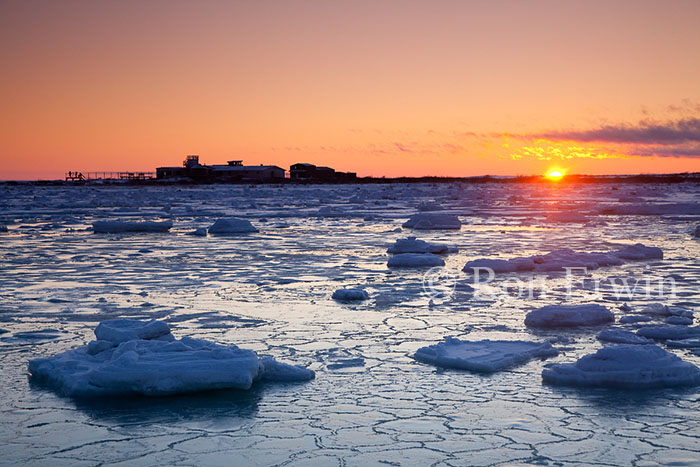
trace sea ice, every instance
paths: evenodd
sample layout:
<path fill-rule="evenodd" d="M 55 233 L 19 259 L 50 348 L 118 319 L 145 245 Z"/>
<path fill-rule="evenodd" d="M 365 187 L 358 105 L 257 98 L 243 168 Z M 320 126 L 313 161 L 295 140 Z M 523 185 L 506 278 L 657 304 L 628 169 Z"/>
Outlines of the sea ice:
<path fill-rule="evenodd" d="M 638 204 L 614 205 L 605 205 L 600 207 L 598 211 L 600 214 L 613 215 L 660 215 L 683 214 L 695 215 L 700 214 L 700 203 L 653 203 L 645 202 Z"/>
<path fill-rule="evenodd" d="M 365 300 L 369 298 L 369 294 L 365 290 L 357 288 L 350 288 L 346 289 L 339 289 L 335 291 L 332 295 L 332 299 L 343 301 L 358 301 Z"/>
<path fill-rule="evenodd" d="M 553 271 L 562 270 L 566 267 L 577 268 L 597 269 L 601 267 L 619 265 L 626 260 L 636 261 L 640 260 L 662 258 L 663 254 L 660 248 L 648 247 L 640 244 L 626 246 L 612 252 L 577 252 L 570 249 L 556 250 L 546 254 L 527 257 L 517 257 L 506 260 L 484 258 L 468 261 L 462 270 L 468 272 L 477 268 L 491 268 L 497 273 L 533 271 Z"/>
<path fill-rule="evenodd" d="M 604 306 L 597 304 L 582 304 L 580 305 L 549 305 L 533 310 L 526 315 L 525 321 L 525 325 L 529 327 L 550 328 L 584 326 L 590 326 L 603 324 L 614 321 L 614 315 Z"/>
<path fill-rule="evenodd" d="M 333 362 L 326 365 L 327 369 L 333 370 L 354 367 L 360 367 L 365 366 L 365 359 L 362 357 L 357 357 L 353 358 L 339 359 L 333 361 Z"/>
<path fill-rule="evenodd" d="M 651 321 L 653 319 L 649 316 L 635 315 L 630 315 L 619 318 L 619 322 L 622 324 L 628 324 Z"/>
<path fill-rule="evenodd" d="M 572 364 L 555 364 L 543 370 L 542 377 L 544 382 L 559 385 L 591 387 L 625 388 L 636 389 L 685 386 L 700 384 L 700 368 L 668 352 L 656 345 L 617 345 L 604 347 L 593 354 L 584 356 Z"/>
<path fill-rule="evenodd" d="M 696 337 L 698 338 L 693 338 L 677 340 L 669 340 L 664 343 L 669 347 L 684 348 L 690 348 L 694 349 L 696 348 L 700 348 L 700 337 Z"/>
<path fill-rule="evenodd" d="M 669 316 L 671 313 L 669 307 L 660 303 L 652 303 L 645 306 L 640 312 L 641 313 L 646 315 L 661 316 Z"/>
<path fill-rule="evenodd" d="M 462 369 L 477 372 L 491 373 L 524 363 L 534 358 L 545 358 L 556 356 L 559 352 L 548 342 L 508 341 L 493 341 L 489 340 L 475 341 L 464 341 L 456 338 L 448 337 L 443 342 L 418 349 L 414 355 L 416 360 L 441 367 Z"/>
<path fill-rule="evenodd" d="M 404 223 L 403 227 L 411 228 L 419 230 L 444 229 L 461 229 L 461 223 L 458 217 L 454 214 L 421 212 L 411 216 L 409 220 Z"/>
<path fill-rule="evenodd" d="M 167 324 L 155 320 L 147 322 L 125 319 L 103 321 L 95 330 L 96 340 L 85 346 L 58 354 L 52 357 L 29 360 L 29 370 L 33 380 L 47 385 L 66 395 L 80 397 L 138 394 L 151 396 L 187 393 L 217 389 L 249 389 L 254 382 L 262 379 L 278 381 L 304 381 L 314 377 L 313 371 L 281 363 L 268 357 L 261 359 L 252 351 L 187 337 L 177 340 L 170 333 Z"/>
<path fill-rule="evenodd" d="M 415 235 L 410 237 L 403 239 L 397 239 L 393 246 L 392 246 L 386 251 L 391 254 L 414 253 L 418 253 L 445 254 L 451 251 L 447 245 L 425 242 L 427 241 L 416 239 Z"/>
<path fill-rule="evenodd" d="M 601 341 L 624 344 L 652 344 L 655 342 L 651 339 L 648 339 L 637 335 L 629 331 L 618 329 L 609 329 L 601 331 L 597 336 L 597 339 Z"/>
<path fill-rule="evenodd" d="M 170 221 L 157 222 L 151 221 L 133 222 L 117 221 L 97 221 L 92 224 L 94 233 L 112 233 L 135 232 L 166 232 L 173 227 L 173 223 Z"/>
<path fill-rule="evenodd" d="M 224 234 L 239 233 L 258 232 L 258 229 L 253 226 L 249 220 L 234 218 L 222 219 L 218 219 L 213 225 L 209 227 L 208 232 L 211 234 Z"/>
<path fill-rule="evenodd" d="M 444 266 L 445 264 L 442 258 L 432 254 L 403 253 L 390 257 L 387 263 L 388 267 L 400 268 L 429 267 Z"/>
<path fill-rule="evenodd" d="M 586 223 L 589 219 L 587 215 L 583 213 L 573 211 L 562 211 L 553 213 L 547 216 L 547 221 L 555 223 Z"/>
<path fill-rule="evenodd" d="M 671 316 L 667 318 L 665 322 L 670 325 L 681 325 L 685 326 L 692 325 L 694 321 L 693 318 L 691 318 L 683 316 Z"/>
<path fill-rule="evenodd" d="M 6 225 L 2 224 L 0 224 L 0 232 L 8 232 L 8 227 Z"/>
<path fill-rule="evenodd" d="M 700 225 L 699 225 L 695 227 L 694 236 L 696 237 L 700 237 Z"/>
<path fill-rule="evenodd" d="M 188 235 L 199 236 L 207 236 L 207 228 L 203 227 L 202 227 L 195 229 L 195 230 L 188 233 Z"/>
<path fill-rule="evenodd" d="M 624 246 L 612 253 L 613 255 L 625 260 L 638 261 L 653 259 L 663 259 L 663 251 L 657 247 L 649 247 L 639 243 L 636 244 Z"/>
<path fill-rule="evenodd" d="M 700 326 L 692 327 L 686 326 L 660 325 L 656 326 L 652 325 L 643 327 L 637 330 L 637 334 L 641 336 L 659 340 L 664 340 L 668 339 L 675 340 L 685 339 L 700 336 Z"/>

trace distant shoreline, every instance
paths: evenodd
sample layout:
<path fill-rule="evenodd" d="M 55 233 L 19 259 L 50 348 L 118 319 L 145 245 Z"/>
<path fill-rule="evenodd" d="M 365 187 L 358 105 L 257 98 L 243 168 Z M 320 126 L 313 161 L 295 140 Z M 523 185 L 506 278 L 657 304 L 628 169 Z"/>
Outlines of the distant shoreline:
<path fill-rule="evenodd" d="M 503 184 L 522 183 L 568 184 L 573 183 L 657 183 L 661 184 L 678 183 L 700 183 L 700 172 L 660 174 L 608 175 L 567 175 L 563 180 L 557 181 L 550 180 L 540 175 L 518 176 L 493 176 L 489 175 L 470 177 L 441 177 L 435 176 L 413 177 L 359 177 L 351 181 L 301 181 L 286 179 L 282 181 L 268 182 L 252 181 L 212 182 L 202 182 L 184 179 L 150 180 L 100 180 L 78 181 L 50 180 L 14 180 L 0 181 L 0 185 L 57 186 L 130 186 L 137 185 L 160 186 L 219 185 L 346 185 L 379 184 L 434 183 L 459 183 L 472 184 L 495 183 Z"/>

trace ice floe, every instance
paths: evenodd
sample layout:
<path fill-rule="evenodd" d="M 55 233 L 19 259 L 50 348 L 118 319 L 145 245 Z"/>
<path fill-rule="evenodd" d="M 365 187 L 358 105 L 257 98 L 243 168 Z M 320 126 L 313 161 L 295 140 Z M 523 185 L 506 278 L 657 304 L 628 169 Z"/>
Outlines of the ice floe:
<path fill-rule="evenodd" d="M 365 366 L 365 359 L 362 357 L 355 357 L 353 358 L 337 359 L 330 363 L 326 365 L 326 368 L 332 370 L 355 367 L 361 367 Z"/>
<path fill-rule="evenodd" d="M 419 361 L 441 367 L 461 369 L 477 372 L 490 373 L 498 371 L 524 363 L 534 358 L 542 359 L 558 355 L 558 351 L 548 342 L 511 341 L 499 340 L 466 341 L 451 337 L 447 337 L 443 342 L 418 349 L 414 354 L 414 358 Z"/>
<path fill-rule="evenodd" d="M 646 305 L 641 309 L 640 313 L 645 315 L 658 316 L 667 316 L 671 315 L 669 307 L 661 303 L 653 303 Z"/>
<path fill-rule="evenodd" d="M 207 228 L 202 227 L 194 230 L 195 231 L 188 232 L 188 235 L 199 236 L 207 236 Z"/>
<path fill-rule="evenodd" d="M 694 321 L 693 318 L 688 317 L 684 316 L 675 316 L 675 315 L 669 317 L 665 320 L 666 324 L 673 325 L 681 325 L 685 326 L 692 325 Z"/>
<path fill-rule="evenodd" d="M 171 221 L 163 221 L 161 222 L 151 221 L 131 222 L 121 221 L 97 221 L 92 224 L 93 231 L 96 233 L 113 233 L 136 232 L 167 232 L 172 228 L 173 224 Z"/>
<path fill-rule="evenodd" d="M 218 219 L 213 225 L 209 227 L 208 232 L 211 234 L 226 234 L 239 233 L 258 232 L 258 229 L 253 226 L 248 220 L 235 218 L 224 218 L 222 219 Z"/>
<path fill-rule="evenodd" d="M 614 215 L 671 215 L 686 214 L 695 215 L 700 214 L 700 203 L 646 203 L 634 204 L 608 205 L 601 206 L 598 210 L 599 214 Z"/>
<path fill-rule="evenodd" d="M 632 324 L 642 322 L 647 322 L 652 320 L 652 317 L 643 315 L 627 315 L 629 316 L 624 316 L 619 319 L 619 323 L 624 324 Z"/>
<path fill-rule="evenodd" d="M 597 339 L 601 341 L 608 342 L 626 344 L 653 344 L 654 340 L 639 336 L 632 332 L 619 329 L 608 329 L 602 331 L 597 335 Z"/>
<path fill-rule="evenodd" d="M 387 263 L 388 267 L 399 268 L 430 267 L 444 266 L 445 264 L 444 260 L 438 256 L 431 254 L 407 253 L 402 253 L 390 257 Z"/>
<path fill-rule="evenodd" d="M 153 396 L 177 394 L 219 389 L 249 389 L 254 382 L 262 379 L 276 381 L 304 381 L 314 378 L 314 371 L 278 362 L 268 357 L 261 359 L 252 351 L 187 337 L 176 340 L 165 323 L 153 320 L 148 322 L 126 319 L 103 321 L 95 330 L 96 340 L 85 346 L 58 354 L 52 357 L 29 360 L 29 370 L 34 381 L 45 384 L 66 395 L 80 397 L 138 394 Z"/>
<path fill-rule="evenodd" d="M 694 231 L 694 236 L 696 237 L 700 237 L 700 225 L 697 225 Z M 5 226 L 5 230 L 6 232 L 6 228 Z"/>
<path fill-rule="evenodd" d="M 614 315 L 604 306 L 597 304 L 583 304 L 579 305 L 548 305 L 529 312 L 526 316 L 525 321 L 525 325 L 529 327 L 545 328 L 571 327 L 600 325 L 614 321 Z"/>
<path fill-rule="evenodd" d="M 589 221 L 589 217 L 584 213 L 567 211 L 553 213 L 547 216 L 547 221 L 555 223 L 585 223 Z"/>
<path fill-rule="evenodd" d="M 700 384 L 700 369 L 691 363 L 687 362 L 656 345 L 617 345 L 602 348 L 594 354 L 584 356 L 572 364 L 555 364 L 543 370 L 542 377 L 544 382 L 557 385 L 592 387 L 623 388 L 636 389 L 687 386 Z"/>
<path fill-rule="evenodd" d="M 442 244 L 432 243 L 417 239 L 414 235 L 404 239 L 397 239 L 393 246 L 392 246 L 386 251 L 391 254 L 414 253 L 425 254 L 423 253 L 440 254 L 444 254 L 455 251 L 448 246 Z"/>
<path fill-rule="evenodd" d="M 695 338 L 691 338 L 678 340 L 668 340 L 664 343 L 669 347 L 682 348 L 688 348 L 693 349 L 700 348 L 700 337 Z"/>
<path fill-rule="evenodd" d="M 436 213 L 422 212 L 412 215 L 403 225 L 403 227 L 421 230 L 453 229 L 457 230 L 461 229 L 461 223 L 457 215 L 445 213 Z"/>
<path fill-rule="evenodd" d="M 343 301 L 358 301 L 365 300 L 369 298 L 369 294 L 365 290 L 357 288 L 350 288 L 346 289 L 339 289 L 335 291 L 332 295 L 332 299 Z"/>
<path fill-rule="evenodd" d="M 553 271 L 562 270 L 567 267 L 572 268 L 586 268 L 590 270 L 608 266 L 613 266 L 623 264 L 624 260 L 635 261 L 663 258 L 663 253 L 661 249 L 656 247 L 649 247 L 639 244 L 625 246 L 615 251 L 605 252 L 577 252 L 570 249 L 556 250 L 546 254 L 527 257 L 517 257 L 506 260 L 502 259 L 492 259 L 484 258 L 468 261 L 462 270 L 466 272 L 476 271 L 477 268 L 490 268 L 497 273 L 535 271 Z"/>
<path fill-rule="evenodd" d="M 665 340 L 669 339 L 674 340 L 685 339 L 695 337 L 700 337 L 700 326 L 692 327 L 687 326 L 665 325 L 651 325 L 649 326 L 644 326 L 636 331 L 639 336 L 660 340 Z"/>

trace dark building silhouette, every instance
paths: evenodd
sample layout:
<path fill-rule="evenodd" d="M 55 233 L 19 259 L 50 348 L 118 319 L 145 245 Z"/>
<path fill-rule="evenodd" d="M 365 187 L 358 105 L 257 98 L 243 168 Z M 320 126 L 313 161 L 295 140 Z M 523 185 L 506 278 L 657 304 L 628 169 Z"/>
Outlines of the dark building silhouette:
<path fill-rule="evenodd" d="M 200 164 L 198 155 L 188 155 L 183 163 L 183 167 L 160 167 L 156 169 L 156 179 L 186 178 L 198 181 L 227 182 L 243 181 L 244 182 L 270 182 L 283 181 L 285 178 L 285 170 L 277 166 L 271 165 L 247 166 L 242 164 L 242 160 L 234 160 L 230 161 L 225 165 L 206 165 Z"/>
<path fill-rule="evenodd" d="M 290 166 L 290 179 L 296 181 L 323 182 L 335 182 L 355 180 L 357 177 L 355 172 L 339 172 L 329 167 L 317 166 L 307 163 L 297 163 Z"/>

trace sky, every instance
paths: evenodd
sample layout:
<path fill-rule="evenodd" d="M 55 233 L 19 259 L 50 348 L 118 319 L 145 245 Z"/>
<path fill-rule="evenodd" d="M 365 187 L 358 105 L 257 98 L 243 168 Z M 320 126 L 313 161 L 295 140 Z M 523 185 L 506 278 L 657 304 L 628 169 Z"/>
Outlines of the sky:
<path fill-rule="evenodd" d="M 556 169 L 566 173 L 608 174 L 700 171 L 700 2 L 696 1 L 348 1 L 64 1 L 0 0 L 0 179 L 57 179 L 67 171 L 154 171 L 157 166 L 180 166 L 186 154 L 199 154 L 201 162 L 215 164 L 241 158 L 246 164 L 271 164 L 286 168 L 299 161 L 375 176 L 453 176 L 537 174 Z"/>

